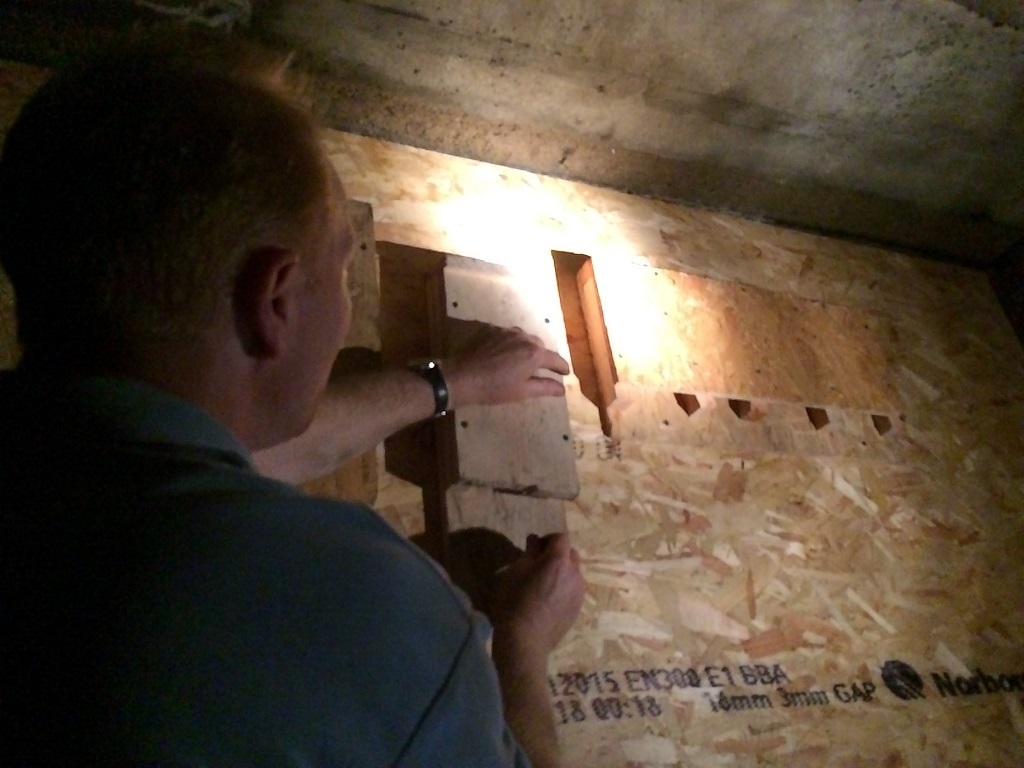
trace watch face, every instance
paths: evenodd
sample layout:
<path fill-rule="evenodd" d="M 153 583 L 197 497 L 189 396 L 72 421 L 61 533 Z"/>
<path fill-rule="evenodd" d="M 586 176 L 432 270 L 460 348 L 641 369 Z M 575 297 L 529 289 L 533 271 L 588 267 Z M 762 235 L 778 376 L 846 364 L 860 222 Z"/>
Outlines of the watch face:
<path fill-rule="evenodd" d="M 449 411 L 450 394 L 439 363 L 434 360 L 426 360 L 410 364 L 409 368 L 423 377 L 432 387 L 435 405 L 434 414 L 435 418 L 443 416 Z"/>

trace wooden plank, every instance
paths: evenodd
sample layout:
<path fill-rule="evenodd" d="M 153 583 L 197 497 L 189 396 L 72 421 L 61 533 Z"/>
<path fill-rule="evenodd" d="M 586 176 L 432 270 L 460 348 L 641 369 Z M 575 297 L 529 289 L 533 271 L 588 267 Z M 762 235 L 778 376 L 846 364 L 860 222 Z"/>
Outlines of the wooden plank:
<path fill-rule="evenodd" d="M 440 274 L 444 266 L 444 254 L 429 250 L 380 241 L 377 245 L 381 291 L 380 320 L 381 353 L 384 366 L 403 367 L 413 360 L 432 356 L 431 321 L 431 306 L 437 302 L 431 299 L 431 276 Z M 433 423 L 423 422 L 403 430 L 385 441 L 385 465 L 387 472 L 423 488 L 435 480 L 437 469 L 435 455 L 437 439 Z"/>
<path fill-rule="evenodd" d="M 834 405 L 865 410 L 899 411 L 888 360 L 879 341 L 886 333 L 881 321 L 853 308 L 810 301 L 745 285 L 703 278 L 680 272 L 605 260 L 594 264 L 618 377 L 624 382 L 678 392 L 705 392 L 751 399 L 764 398 L 821 406 Z"/>
<path fill-rule="evenodd" d="M 598 405 L 601 401 L 593 355 L 590 346 L 589 337 L 578 282 L 578 274 L 581 268 L 590 258 L 584 255 L 553 250 L 552 255 L 555 270 L 557 286 L 564 320 L 572 372 L 578 379 L 582 394 L 594 405 Z"/>
<path fill-rule="evenodd" d="M 559 685 L 556 709 L 566 764 L 613 766 L 642 739 L 687 746 L 707 764 L 716 752 L 766 752 L 791 765 L 846 765 L 834 750 L 813 761 L 788 761 L 789 751 L 806 749 L 820 738 L 874 754 L 866 765 L 955 765 L 960 741 L 946 741 L 951 727 L 980 754 L 967 765 L 1011 765 L 1020 751 L 1011 732 L 995 738 L 1007 721 L 1003 695 L 941 695 L 934 675 L 964 676 L 1020 667 L 1020 613 L 1012 611 L 1014 588 L 981 565 L 993 558 L 1004 567 L 1019 560 L 1024 541 L 1020 519 L 992 519 L 963 504 L 948 505 L 950 490 L 916 467 L 849 457 L 815 459 L 626 440 L 610 455 L 605 446 L 582 445 L 579 465 L 585 493 L 566 505 L 575 548 L 580 552 L 589 595 L 580 618 L 553 656 L 550 671 Z M 886 666 L 892 659 L 913 667 L 923 679 L 925 697 L 908 702 L 896 696 L 886 684 Z M 616 698 L 631 718 L 608 715 L 608 698 Z M 907 757 L 904 763 L 874 745 L 885 735 L 890 752 Z M 757 732 L 786 737 L 784 742 L 762 743 Z M 923 742 L 933 751 L 920 760 L 910 759 Z M 823 690 L 813 701 L 790 695 Z M 586 719 L 571 718 L 573 702 L 583 710 Z M 850 696 L 855 681 L 862 696 Z M 565 679 L 582 682 L 563 689 Z"/>
<path fill-rule="evenodd" d="M 615 401 L 617 376 L 602 305 L 596 279 L 592 259 L 587 259 L 582 265 L 577 275 L 577 288 L 580 299 L 597 386 L 599 415 L 605 434 L 611 434 L 611 421 L 608 414 L 608 408 Z"/>
<path fill-rule="evenodd" d="M 354 234 L 354 258 L 349 270 L 349 287 L 352 303 L 352 324 L 344 346 L 335 364 L 332 376 L 343 376 L 379 368 L 381 347 L 379 321 L 381 301 L 378 260 L 374 234 L 373 209 L 368 203 L 349 199 L 348 211 Z M 303 490 L 311 495 L 372 505 L 376 500 L 378 485 L 378 469 L 377 452 L 375 447 L 347 462 L 337 470 L 325 476 L 303 484 Z"/>
<path fill-rule="evenodd" d="M 564 397 L 538 399 L 496 406 L 469 406 L 457 409 L 455 430 L 459 480 L 464 483 L 487 486 L 497 490 L 536 496 L 566 499 L 574 498 L 579 492 L 566 402 Z M 501 267 L 474 260 L 448 256 L 444 272 L 449 352 L 473 321 L 508 327 L 520 327 L 553 349 L 564 345 L 564 326 L 552 267 L 549 280 L 539 284 L 535 276 L 529 284 L 519 284 L 514 274 Z"/>
<path fill-rule="evenodd" d="M 566 520 L 563 501 L 559 499 L 538 498 L 500 492 L 490 488 L 457 483 L 447 490 L 447 502 L 449 534 L 468 529 L 481 528 L 500 533 L 521 549 L 525 548 L 527 537 L 531 533 L 539 536 L 566 531 Z"/>
<path fill-rule="evenodd" d="M 380 322 L 381 298 L 379 267 L 374 234 L 373 211 L 369 204 L 361 201 L 348 200 L 348 212 L 354 235 L 354 258 L 349 270 L 349 288 L 352 305 L 352 322 L 344 347 L 362 347 L 377 351 L 381 351 Z"/>
<path fill-rule="evenodd" d="M 599 433 L 596 410 L 584 397 L 570 396 L 575 425 L 582 493 L 565 507 L 574 543 L 582 555 L 588 593 L 583 615 L 552 657 L 551 671 L 558 688 L 552 702 L 566 764 L 599 768 L 638 764 L 845 766 L 1022 765 L 1024 720 L 1018 695 L 939 696 L 930 675 L 980 667 L 988 673 L 1021 671 L 1024 622 L 1019 606 L 1024 511 L 1024 355 L 995 304 L 985 275 L 716 212 L 702 211 L 360 137 L 331 133 L 328 145 L 348 187 L 375 196 L 381 232 L 400 242 L 510 263 L 549 260 L 551 247 L 594 257 L 606 313 L 617 286 L 605 287 L 602 263 L 633 260 L 829 304 L 845 304 L 872 318 L 885 318 L 873 339 L 894 362 L 899 403 L 891 410 L 873 399 L 864 410 L 839 403 L 790 401 L 739 392 L 621 380 L 613 406 L 637 432 L 612 442 Z M 903 702 L 886 687 L 880 673 L 890 658 L 913 665 L 928 685 L 927 698 Z M 747 685 L 739 666 L 780 664 L 792 679 L 777 685 Z M 824 689 L 831 703 L 821 707 L 785 707 L 779 688 L 794 692 Z M 836 700 L 833 685 L 870 680 L 877 689 L 871 702 Z M 768 695 L 773 709 L 715 709 L 722 696 Z M 763 419 L 742 421 L 729 409 L 724 396 L 747 398 Z M 710 633 L 721 613 L 745 627 L 749 640 Z M 869 412 L 907 414 L 884 438 L 876 434 Z M 831 423 L 815 431 L 803 408 L 825 406 Z M 899 631 L 894 637 L 857 605 L 853 593 Z M 695 393 L 702 407 L 689 416 L 673 397 Z M 659 339 L 636 332 L 629 344 L 642 347 Z M 640 312 L 649 296 L 624 297 Z M 728 666 L 736 686 L 720 671 Z"/>

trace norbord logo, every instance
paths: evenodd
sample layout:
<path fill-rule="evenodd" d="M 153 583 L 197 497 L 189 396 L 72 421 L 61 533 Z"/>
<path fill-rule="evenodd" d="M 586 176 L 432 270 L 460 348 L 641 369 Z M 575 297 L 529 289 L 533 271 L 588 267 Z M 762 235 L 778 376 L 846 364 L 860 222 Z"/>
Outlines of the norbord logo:
<path fill-rule="evenodd" d="M 989 674 L 977 667 L 973 676 L 955 676 L 947 672 L 932 672 L 930 676 L 933 685 L 942 698 L 1010 693 L 1024 693 L 1024 674 Z M 912 700 L 926 697 L 924 681 L 914 668 L 904 662 L 897 660 L 890 660 L 883 665 L 881 673 L 884 683 L 893 694 L 904 700 Z"/>
<path fill-rule="evenodd" d="M 1003 693 L 1024 693 L 1024 674 L 1000 674 L 996 677 L 988 675 L 980 669 L 975 669 L 976 674 L 970 677 L 958 676 L 954 678 L 948 673 L 931 673 L 932 680 L 938 690 L 943 697 L 950 696 L 973 695 Z"/>

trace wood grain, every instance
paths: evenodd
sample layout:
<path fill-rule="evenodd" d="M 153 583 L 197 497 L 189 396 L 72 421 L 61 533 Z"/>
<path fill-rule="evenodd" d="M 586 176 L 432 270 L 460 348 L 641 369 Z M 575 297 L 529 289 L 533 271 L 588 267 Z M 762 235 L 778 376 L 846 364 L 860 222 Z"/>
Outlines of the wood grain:
<path fill-rule="evenodd" d="M 708 279 L 677 271 L 596 260 L 594 266 L 618 376 L 623 382 L 679 392 L 705 392 L 748 399 L 761 398 L 821 406 L 834 405 L 865 410 L 893 411 L 900 407 L 891 382 L 892 370 L 879 339 L 887 332 L 880 320 L 853 308 L 803 299 L 737 283 Z"/>
<path fill-rule="evenodd" d="M 567 406 L 564 398 L 544 398 L 494 406 L 469 406 L 457 409 L 455 430 L 459 480 L 464 483 L 489 487 L 496 490 L 532 496 L 572 499 L 579 493 Z M 528 295 L 509 271 L 494 265 L 449 255 L 444 271 L 445 294 L 447 305 L 449 344 L 455 344 L 466 322 L 483 322 L 506 327 L 518 327 L 538 337 L 550 347 L 557 347 L 559 339 L 565 339 L 552 266 L 549 285 L 539 285 Z"/>

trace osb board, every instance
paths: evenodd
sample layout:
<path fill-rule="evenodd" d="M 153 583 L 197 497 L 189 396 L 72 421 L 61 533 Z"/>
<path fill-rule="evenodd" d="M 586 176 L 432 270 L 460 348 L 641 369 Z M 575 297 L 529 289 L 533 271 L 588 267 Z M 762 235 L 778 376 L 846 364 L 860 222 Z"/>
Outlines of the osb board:
<path fill-rule="evenodd" d="M 667 718 L 639 716 L 599 721 L 588 696 L 553 696 L 572 720 L 571 698 L 580 699 L 588 721 L 558 726 L 571 765 L 801 765 L 814 766 L 1015 765 L 1022 762 L 1015 727 L 1023 723 L 1015 697 L 928 697 L 904 703 L 878 682 L 884 652 L 915 667 L 927 678 L 958 664 L 1022 668 L 1020 612 L 1006 591 L 1024 577 L 1019 545 L 1024 507 L 1024 357 L 982 274 L 763 224 L 329 131 L 325 143 L 352 193 L 374 202 L 381 238 L 506 264 L 541 264 L 553 249 L 680 271 L 854 309 L 889 325 L 874 341 L 893 363 L 893 384 L 906 420 L 893 438 L 872 443 L 864 412 L 839 407 L 832 425 L 813 437 L 797 428 L 800 411 L 770 412 L 759 422 L 729 423 L 725 409 L 705 410 L 703 429 L 658 435 L 648 417 L 633 422 L 643 434 L 622 443 L 623 462 L 600 434 L 595 410 L 579 395 L 569 397 L 583 493 L 569 509 L 569 527 L 584 550 L 591 591 L 583 621 L 557 653 L 551 671 L 610 672 L 619 683 L 638 664 L 698 662 L 704 667 L 774 661 L 794 673 L 786 690 L 803 693 L 820 684 L 831 699 L 828 706 L 785 708 L 777 688 L 767 688 L 778 707 L 767 713 L 714 713 L 701 689 L 668 693 Z M 671 620 L 664 628 L 663 609 L 683 615 L 670 589 L 690 589 L 754 634 L 790 641 L 796 629 L 807 646 L 751 660 L 742 640 L 702 635 Z M 777 547 L 809 544 L 814 567 L 770 547 L 752 559 L 757 618 L 746 615 L 746 559 L 736 563 L 723 542 L 747 558 L 750 547 L 775 534 L 764 527 L 774 497 L 761 491 L 775 476 L 792 483 L 797 498 L 783 508 Z M 664 518 L 654 500 L 634 503 L 637 486 L 670 501 L 693 502 L 712 527 L 688 532 L 685 511 L 660 503 L 683 519 Z M 833 685 L 873 679 L 878 691 L 871 702 L 840 703 Z M 866 513 L 828 479 L 838 476 L 845 492 L 872 500 L 888 518 Z M 671 474 L 696 456 L 706 466 L 702 475 Z M 746 460 L 758 476 L 737 496 Z M 657 554 L 661 541 L 675 534 L 677 554 Z M 737 465 L 732 481 L 726 476 L 714 499 L 724 461 Z M 684 557 L 681 548 L 695 536 L 703 554 Z M 860 600 L 897 631 L 893 636 L 856 602 Z M 977 539 L 956 523 L 977 517 Z M 761 588 L 774 553 L 780 571 Z M 659 575 L 655 600 L 646 571 Z M 639 445 L 654 453 L 636 458 Z"/>
<path fill-rule="evenodd" d="M 1024 557 L 1024 518 L 1004 514 L 991 519 L 966 503 L 943 480 L 914 467 L 847 459 L 815 459 L 774 454 L 741 454 L 632 441 L 615 444 L 591 433 L 576 436 L 583 492 L 568 508 L 569 528 L 583 561 L 588 593 L 581 619 L 554 655 L 550 668 L 553 706 L 567 765 L 591 767 L 633 765 L 924 766 L 1010 766 L 1024 759 L 1019 717 L 1021 694 L 942 695 L 933 676 L 968 679 L 980 670 L 991 678 L 1024 673 L 1024 618 L 1019 609 L 1017 579 Z M 910 666 L 924 679 L 923 697 L 899 698 L 884 682 L 881 670 L 896 660 Z"/>
<path fill-rule="evenodd" d="M 423 534 L 425 530 L 422 489 L 385 471 L 379 471 L 378 476 L 378 491 L 374 508 L 395 530 L 407 537 Z M 382 468 L 384 461 L 384 447 L 379 445 L 377 453 L 378 466 Z"/>
<path fill-rule="evenodd" d="M 455 407 L 455 430 L 459 480 L 465 484 L 485 486 L 497 490 L 547 498 L 570 499 L 575 497 L 579 489 L 571 443 L 568 411 L 564 397 L 546 397 L 502 405 Z M 446 329 L 449 345 L 473 332 L 473 326 L 466 323 L 482 322 L 504 327 L 518 327 L 556 348 L 564 345 L 565 333 L 552 265 L 545 279 L 533 279 L 527 291 L 508 270 L 483 262 L 448 255 L 443 275 L 448 325 Z"/>
<path fill-rule="evenodd" d="M 619 381 L 684 393 L 701 392 L 884 411 L 897 410 L 889 381 L 889 364 L 878 341 L 885 331 L 876 319 L 849 307 L 806 300 L 732 282 L 713 280 L 671 270 L 650 268 L 617 261 L 594 260 L 594 269 Z"/>
<path fill-rule="evenodd" d="M 344 463 L 340 468 L 325 476 L 302 484 L 303 491 L 312 496 L 373 505 L 376 501 L 378 485 L 378 468 L 376 451 L 372 449 Z"/>
<path fill-rule="evenodd" d="M 447 500 L 448 521 L 450 533 L 469 528 L 484 528 L 500 533 L 521 549 L 525 549 L 527 537 L 531 534 L 541 536 L 566 531 L 566 519 L 563 501 L 558 499 L 538 498 L 499 492 L 489 488 L 459 484 L 455 484 L 448 489 Z"/>

